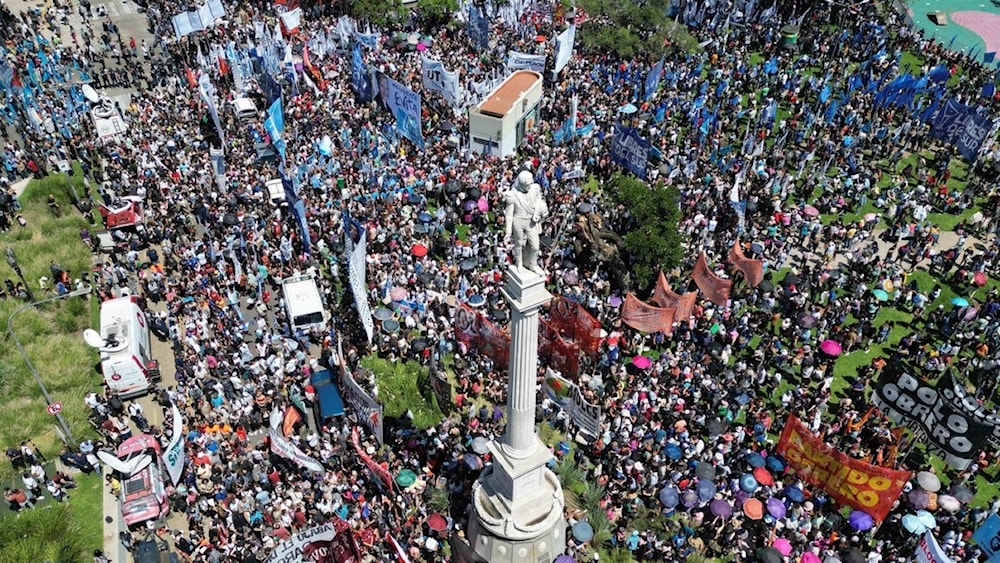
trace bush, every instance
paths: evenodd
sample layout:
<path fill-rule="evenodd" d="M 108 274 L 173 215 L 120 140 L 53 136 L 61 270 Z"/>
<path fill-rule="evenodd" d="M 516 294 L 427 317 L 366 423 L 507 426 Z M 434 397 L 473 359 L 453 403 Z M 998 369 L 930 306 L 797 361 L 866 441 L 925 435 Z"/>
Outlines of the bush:
<path fill-rule="evenodd" d="M 373 355 L 362 359 L 362 365 L 374 373 L 379 392 L 378 400 L 383 403 L 385 416 L 390 417 L 404 417 L 408 411 L 413 413 L 413 426 L 422 429 L 437 425 L 442 420 L 443 416 L 432 396 L 432 393 L 426 393 L 420 388 L 429 386 L 429 370 L 414 361 L 403 362 L 386 360 Z"/>
<path fill-rule="evenodd" d="M 73 518 L 68 503 L 62 503 L 51 507 L 24 510 L 16 517 L 6 517 L 0 527 L 0 561 L 7 563 L 36 563 L 42 561 L 48 561 L 62 563 L 82 563 L 87 560 L 86 550 L 94 548 L 89 546 L 82 529 Z"/>

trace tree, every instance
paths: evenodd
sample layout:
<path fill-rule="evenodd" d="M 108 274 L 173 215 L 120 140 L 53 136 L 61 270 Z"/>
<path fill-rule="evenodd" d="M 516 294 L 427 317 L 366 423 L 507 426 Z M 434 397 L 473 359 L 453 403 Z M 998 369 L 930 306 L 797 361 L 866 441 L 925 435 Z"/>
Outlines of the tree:
<path fill-rule="evenodd" d="M 457 11 L 459 7 L 458 0 L 417 0 L 417 9 L 422 20 L 428 29 L 433 29 L 439 25 L 447 23 L 451 18 L 453 13 Z"/>
<path fill-rule="evenodd" d="M 677 226 L 680 218 L 680 194 L 676 187 L 657 184 L 651 187 L 639 179 L 621 174 L 617 174 L 611 179 L 609 193 L 611 198 L 624 207 L 626 216 L 623 244 L 629 266 L 634 275 L 634 285 L 641 291 L 652 286 L 659 271 L 672 269 L 683 260 L 683 251 Z"/>
<path fill-rule="evenodd" d="M 698 49 L 698 41 L 689 34 L 685 26 L 666 16 L 671 0 L 648 0 L 644 2 L 608 2 L 604 0 L 577 0 L 577 4 L 585 10 L 589 20 L 576 31 L 585 49 L 595 52 L 610 52 L 624 58 L 630 58 L 640 54 L 657 58 L 671 47 L 684 52 L 691 52 Z"/>
<path fill-rule="evenodd" d="M 363 24 L 369 23 L 384 30 L 396 28 L 409 18 L 409 10 L 404 7 L 401 0 L 352 0 L 350 11 L 354 18 L 359 22 L 361 29 L 365 29 Z"/>

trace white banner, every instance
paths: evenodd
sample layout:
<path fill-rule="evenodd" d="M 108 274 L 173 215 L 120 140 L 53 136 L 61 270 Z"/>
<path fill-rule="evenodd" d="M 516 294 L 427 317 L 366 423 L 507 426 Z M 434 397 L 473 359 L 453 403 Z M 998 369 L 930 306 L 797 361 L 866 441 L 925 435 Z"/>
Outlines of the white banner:
<path fill-rule="evenodd" d="M 915 560 L 919 563 L 952 563 L 952 559 L 948 558 L 937 542 L 931 530 L 927 530 L 918 545 L 915 555 Z"/>
<path fill-rule="evenodd" d="M 440 93 L 453 107 L 457 106 L 460 98 L 459 87 L 459 76 L 457 72 L 450 72 L 445 69 L 442 62 L 430 59 L 421 55 L 422 83 L 424 88 L 430 91 Z"/>
<path fill-rule="evenodd" d="M 186 458 L 183 437 L 183 425 L 181 413 L 175 403 L 171 402 L 171 411 L 173 419 L 172 428 L 172 437 L 170 442 L 164 452 L 164 460 L 167 472 L 173 484 L 176 486 L 182 474 Z"/>
<path fill-rule="evenodd" d="M 326 541 L 333 541 L 336 531 L 333 523 L 329 522 L 301 532 L 278 544 L 266 561 L 268 563 L 300 563 L 303 559 L 303 550 L 311 543 Z"/>
<path fill-rule="evenodd" d="M 348 270 L 349 280 L 354 298 L 357 311 L 366 333 L 369 344 L 372 340 L 375 328 L 371 309 L 367 299 L 366 270 L 366 232 L 362 230 L 360 240 L 354 245 L 348 233 L 346 237 L 348 256 Z"/>
<path fill-rule="evenodd" d="M 568 63 L 572 55 L 575 38 L 576 25 L 572 25 L 557 37 L 557 44 L 555 64 L 554 69 L 555 73 L 559 73 Z"/>
<path fill-rule="evenodd" d="M 269 436 L 271 443 L 271 451 L 276 454 L 292 461 L 301 467 L 305 468 L 316 473 L 325 474 L 325 470 L 320 462 L 310 457 L 303 452 L 291 442 L 282 436 L 280 431 L 273 428 L 269 432 Z"/>
<path fill-rule="evenodd" d="M 513 71 L 525 69 L 535 71 L 540 73 L 544 71 L 546 59 L 545 55 L 531 55 L 511 50 L 509 56 L 507 66 L 508 71 Z"/>

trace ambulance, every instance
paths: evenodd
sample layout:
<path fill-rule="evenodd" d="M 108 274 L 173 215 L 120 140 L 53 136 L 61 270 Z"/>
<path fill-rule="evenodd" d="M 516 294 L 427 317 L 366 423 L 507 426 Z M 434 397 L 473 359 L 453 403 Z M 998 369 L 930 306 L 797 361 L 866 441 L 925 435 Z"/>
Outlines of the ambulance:
<path fill-rule="evenodd" d="M 158 362 L 151 357 L 149 326 L 146 314 L 142 309 L 137 296 L 127 296 L 106 301 L 102 304 L 100 312 L 100 332 L 90 329 L 84 331 L 84 338 L 87 343 L 98 350 L 100 354 L 100 369 L 107 387 L 123 399 L 140 396 L 148 392 L 152 386 L 160 381 L 161 376 Z"/>

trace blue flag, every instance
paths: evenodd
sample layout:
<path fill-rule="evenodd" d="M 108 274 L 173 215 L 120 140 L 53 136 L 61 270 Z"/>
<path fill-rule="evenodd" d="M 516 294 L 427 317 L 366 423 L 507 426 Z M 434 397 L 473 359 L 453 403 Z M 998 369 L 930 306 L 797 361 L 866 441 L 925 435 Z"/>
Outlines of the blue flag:
<path fill-rule="evenodd" d="M 995 51 L 990 51 L 992 52 L 987 52 L 983 54 L 983 59 L 984 63 L 990 63 L 994 62 L 997 52 Z"/>
<path fill-rule="evenodd" d="M 663 70 L 664 58 L 662 57 L 650 70 L 647 75 L 644 86 L 644 99 L 649 100 L 656 91 L 663 74 Z"/>

